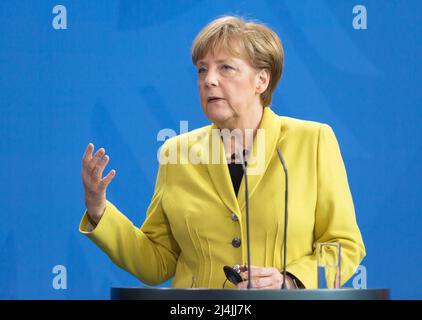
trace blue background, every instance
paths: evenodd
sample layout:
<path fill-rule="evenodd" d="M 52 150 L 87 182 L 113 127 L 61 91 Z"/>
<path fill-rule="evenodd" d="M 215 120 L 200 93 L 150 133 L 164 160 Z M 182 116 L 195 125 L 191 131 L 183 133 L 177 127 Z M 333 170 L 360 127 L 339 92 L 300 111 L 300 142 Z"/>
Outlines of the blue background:
<path fill-rule="evenodd" d="M 206 23 L 223 14 L 238 14 L 265 22 L 279 34 L 285 49 L 285 72 L 273 98 L 273 108 L 278 114 L 328 123 L 336 133 L 347 169 L 358 220 L 367 249 L 367 256 L 362 264 L 366 267 L 368 288 L 391 287 L 393 298 L 422 298 L 421 261 L 421 211 L 418 204 L 421 194 L 421 38 L 421 1 L 314 1 L 279 0 L 275 1 L 117 1 L 23 1 L 1 0 L 0 6 L 0 298 L 37 299 L 108 298 L 110 286 L 140 286 L 139 281 L 112 264 L 105 255 L 86 238 L 78 233 L 78 225 L 85 207 L 81 177 L 81 157 L 89 141 L 105 148 L 112 159 L 106 170 L 117 169 L 117 176 L 109 187 L 107 197 L 138 226 L 142 223 L 152 195 L 157 169 L 156 153 L 161 143 L 156 138 L 159 129 L 170 128 L 179 133 L 179 121 L 188 119 L 190 130 L 209 123 L 201 111 L 196 84 L 196 70 L 191 63 L 190 48 L 195 36 Z M 354 30 L 352 7 L 357 4 L 365 4 L 368 16 L 368 30 Z M 53 7 L 59 3 L 67 7 L 67 30 L 53 30 Z M 55 290 L 52 285 L 54 265 L 64 265 L 67 269 L 67 290 Z"/>

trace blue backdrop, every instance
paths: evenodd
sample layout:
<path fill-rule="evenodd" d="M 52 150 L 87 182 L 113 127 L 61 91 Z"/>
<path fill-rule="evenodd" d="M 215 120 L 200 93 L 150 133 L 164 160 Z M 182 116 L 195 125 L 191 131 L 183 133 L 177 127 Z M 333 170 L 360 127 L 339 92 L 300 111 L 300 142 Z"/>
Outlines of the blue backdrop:
<path fill-rule="evenodd" d="M 78 233 L 78 225 L 85 207 L 81 177 L 81 158 L 88 142 L 105 147 L 111 159 L 106 172 L 114 167 L 118 173 L 108 190 L 108 198 L 138 226 L 142 223 L 152 195 L 157 169 L 156 153 L 161 143 L 156 140 L 158 131 L 167 127 L 179 132 L 179 121 L 188 120 L 190 129 L 209 124 L 201 110 L 196 84 L 196 71 L 190 61 L 190 47 L 195 36 L 206 23 L 222 14 L 238 14 L 265 22 L 279 34 L 285 49 L 285 72 L 273 99 L 273 108 L 278 114 L 329 123 L 336 133 L 347 169 L 358 220 L 367 249 L 367 256 L 362 263 L 366 271 L 368 288 L 391 287 L 393 298 L 422 298 L 421 261 L 421 211 L 416 203 L 421 194 L 421 51 L 421 1 L 330 0 L 222 1 L 131 1 L 127 0 L 93 1 L 23 1 L 1 0 L 0 8 L 0 298 L 70 299 L 75 298 L 108 298 L 110 286 L 140 286 L 139 281 L 112 264 L 105 255 L 86 238 Z M 367 14 L 367 29 L 355 29 L 353 7 L 358 4 L 365 6 Z M 63 266 L 67 273 L 65 289 L 55 289 L 55 266 Z M 62 12 L 52 10 L 57 5 L 64 5 L 67 16 Z"/>

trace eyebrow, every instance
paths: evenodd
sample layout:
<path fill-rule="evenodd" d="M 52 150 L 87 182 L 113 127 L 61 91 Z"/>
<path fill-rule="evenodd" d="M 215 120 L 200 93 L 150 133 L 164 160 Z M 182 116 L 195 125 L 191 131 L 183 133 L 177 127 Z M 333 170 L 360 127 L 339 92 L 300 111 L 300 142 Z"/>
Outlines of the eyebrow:
<path fill-rule="evenodd" d="M 228 58 L 224 59 L 216 60 L 216 63 L 222 63 L 232 61 L 232 59 L 231 58 Z M 199 64 L 207 64 L 204 60 L 200 60 L 196 63 Z"/>

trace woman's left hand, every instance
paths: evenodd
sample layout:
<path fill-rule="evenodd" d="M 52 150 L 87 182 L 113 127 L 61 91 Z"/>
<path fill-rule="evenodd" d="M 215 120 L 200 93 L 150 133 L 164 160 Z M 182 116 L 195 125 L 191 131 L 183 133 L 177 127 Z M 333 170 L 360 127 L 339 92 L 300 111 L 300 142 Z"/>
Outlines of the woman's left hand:
<path fill-rule="evenodd" d="M 261 267 L 251 266 L 251 275 L 252 279 L 251 283 L 253 288 L 258 289 L 281 289 L 283 281 L 283 276 L 281 272 L 275 268 L 271 267 Z M 244 281 L 236 285 L 238 289 L 246 289 L 248 285 L 248 270 L 240 274 Z M 286 276 L 286 283 L 287 289 L 291 289 L 295 288 L 293 281 L 289 276 Z"/>

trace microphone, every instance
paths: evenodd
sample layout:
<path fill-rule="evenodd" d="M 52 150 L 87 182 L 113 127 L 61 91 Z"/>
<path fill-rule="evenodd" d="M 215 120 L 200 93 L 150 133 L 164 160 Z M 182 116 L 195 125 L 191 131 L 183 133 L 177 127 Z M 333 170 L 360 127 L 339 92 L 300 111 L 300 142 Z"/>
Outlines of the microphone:
<path fill-rule="evenodd" d="M 277 153 L 283 167 L 283 168 L 285 175 L 285 200 L 284 221 L 284 241 L 283 245 L 284 249 L 283 256 L 283 276 L 282 289 L 287 289 L 286 282 L 287 271 L 286 270 L 287 240 L 287 236 L 288 214 L 288 174 L 286 166 L 281 152 L 279 148 L 277 148 Z"/>
<path fill-rule="evenodd" d="M 248 189 L 247 168 L 247 163 L 245 159 L 245 155 L 248 150 L 244 150 L 241 154 L 241 159 L 243 174 L 245 181 L 245 199 L 246 217 L 246 221 L 247 253 L 247 261 L 248 283 L 247 288 L 250 289 L 252 288 L 251 277 L 251 265 L 250 256 L 251 258 L 250 249 L 250 230 L 249 207 L 249 193 Z M 240 272 L 246 271 L 239 266 L 231 267 L 225 265 L 223 269 L 227 279 L 231 282 L 236 285 L 244 280 L 240 277 Z"/>

